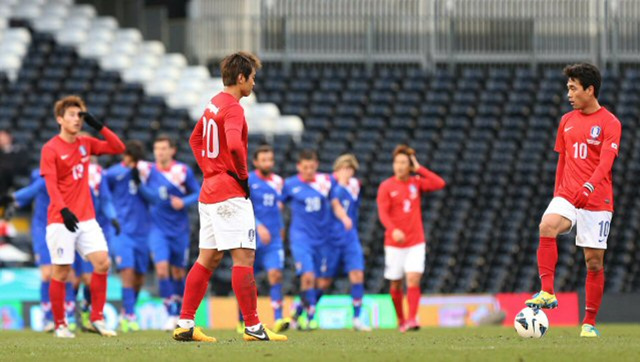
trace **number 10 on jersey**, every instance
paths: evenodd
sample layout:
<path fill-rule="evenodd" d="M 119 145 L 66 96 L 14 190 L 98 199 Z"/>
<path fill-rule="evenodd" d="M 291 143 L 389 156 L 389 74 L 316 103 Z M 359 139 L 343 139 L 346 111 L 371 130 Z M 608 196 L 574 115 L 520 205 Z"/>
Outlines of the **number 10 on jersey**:
<path fill-rule="evenodd" d="M 219 136 L 218 126 L 216 122 L 212 119 L 206 119 L 206 117 L 202 117 L 203 127 L 203 134 L 204 148 L 202 151 L 202 157 L 205 157 L 214 159 L 218 157 L 220 149 Z"/>

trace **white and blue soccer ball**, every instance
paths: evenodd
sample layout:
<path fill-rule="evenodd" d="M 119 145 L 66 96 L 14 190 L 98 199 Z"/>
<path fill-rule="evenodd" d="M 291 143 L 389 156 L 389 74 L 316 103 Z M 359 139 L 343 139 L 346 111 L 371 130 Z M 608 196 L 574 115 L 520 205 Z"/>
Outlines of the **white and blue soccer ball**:
<path fill-rule="evenodd" d="M 514 321 L 514 327 L 519 335 L 524 338 L 540 338 L 545 335 L 549 328 L 549 322 L 545 313 L 539 309 L 533 309 L 529 307 L 526 307 L 517 314 Z"/>

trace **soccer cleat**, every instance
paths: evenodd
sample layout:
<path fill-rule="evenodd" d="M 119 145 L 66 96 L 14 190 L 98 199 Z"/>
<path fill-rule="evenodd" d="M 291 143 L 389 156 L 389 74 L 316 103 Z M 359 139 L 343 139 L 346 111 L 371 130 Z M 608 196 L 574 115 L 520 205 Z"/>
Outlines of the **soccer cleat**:
<path fill-rule="evenodd" d="M 128 319 L 127 317 L 123 317 L 120 321 L 120 329 L 123 333 L 134 332 L 140 331 L 140 327 L 138 323 L 135 319 Z"/>
<path fill-rule="evenodd" d="M 274 332 L 279 333 L 283 332 L 289 329 L 289 328 L 291 324 L 291 320 L 288 318 L 277 319 L 274 325 Z"/>
<path fill-rule="evenodd" d="M 68 327 L 64 325 L 60 325 L 54 330 L 54 334 L 53 334 L 55 338 L 75 338 L 75 334 L 74 333 L 70 331 Z"/>
<path fill-rule="evenodd" d="M 273 332 L 261 325 L 259 330 L 256 332 L 252 332 L 247 328 L 245 328 L 243 339 L 246 341 L 286 341 L 288 340 L 287 336 Z"/>
<path fill-rule="evenodd" d="M 558 301 L 554 294 L 551 294 L 544 291 L 541 291 L 533 295 L 531 299 L 525 301 L 525 305 L 531 308 L 536 309 L 553 309 L 558 307 Z"/>
<path fill-rule="evenodd" d="M 315 330 L 319 329 L 319 324 L 317 320 L 313 319 L 314 320 L 309 321 L 308 325 L 308 329 L 311 330 Z"/>
<path fill-rule="evenodd" d="M 55 329 L 55 323 L 51 320 L 45 320 L 43 324 L 43 332 L 48 333 L 53 332 Z"/>
<path fill-rule="evenodd" d="M 243 321 L 239 321 L 236 327 L 236 332 L 239 334 L 244 334 L 245 326 L 244 322 Z"/>
<path fill-rule="evenodd" d="M 405 322 L 405 330 L 408 331 L 418 331 L 420 330 L 420 326 L 418 322 L 414 319 L 413 320 L 409 320 Z"/>
<path fill-rule="evenodd" d="M 113 337 L 118 335 L 115 331 L 109 329 L 106 325 L 105 321 L 103 320 L 92 321 L 88 329 L 90 331 L 102 335 L 100 336 L 109 337 Z"/>
<path fill-rule="evenodd" d="M 582 327 L 581 334 L 580 332 L 580 337 L 590 337 L 588 338 L 595 337 L 600 337 L 600 333 L 598 331 L 595 327 L 595 326 L 588 324 L 583 324 Z"/>
<path fill-rule="evenodd" d="M 296 326 L 298 330 L 303 331 L 309 330 L 309 323 L 308 319 L 304 316 L 299 316 L 297 319 Z"/>
<path fill-rule="evenodd" d="M 353 321 L 353 327 L 354 331 L 366 332 L 370 332 L 372 331 L 371 327 L 367 326 L 363 323 L 361 319 L 357 318 L 354 318 Z"/>
<path fill-rule="evenodd" d="M 187 342 L 191 341 L 204 342 L 217 342 L 216 338 L 205 335 L 201 328 L 197 327 L 187 328 L 182 328 L 178 326 L 174 329 L 173 334 L 173 339 L 177 341 Z"/>
<path fill-rule="evenodd" d="M 90 327 L 91 322 L 90 319 L 90 311 L 85 311 L 81 312 L 81 324 L 80 326 L 82 331 L 88 331 Z"/>

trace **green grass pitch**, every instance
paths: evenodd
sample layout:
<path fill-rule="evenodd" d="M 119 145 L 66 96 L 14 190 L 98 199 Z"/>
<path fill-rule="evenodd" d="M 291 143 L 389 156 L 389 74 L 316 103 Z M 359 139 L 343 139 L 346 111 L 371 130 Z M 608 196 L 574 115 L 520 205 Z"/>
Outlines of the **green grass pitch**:
<path fill-rule="evenodd" d="M 281 343 L 243 342 L 240 336 L 231 331 L 207 331 L 219 340 L 214 344 L 174 342 L 168 332 L 147 331 L 110 338 L 103 338 L 93 334 L 79 334 L 75 340 L 55 340 L 51 334 L 27 331 L 0 331 L 0 361 L 15 361 L 33 360 L 46 361 L 254 361 L 261 360 L 286 361 L 529 361 L 640 361 L 640 325 L 605 324 L 599 326 L 602 337 L 598 339 L 582 339 L 578 337 L 579 328 L 551 328 L 548 334 L 540 340 L 521 339 L 512 328 L 494 327 L 464 328 L 447 329 L 443 328 L 426 328 L 418 332 L 402 334 L 394 330 L 375 331 L 371 333 L 359 333 L 344 330 L 340 331 L 288 332 L 289 341 Z"/>

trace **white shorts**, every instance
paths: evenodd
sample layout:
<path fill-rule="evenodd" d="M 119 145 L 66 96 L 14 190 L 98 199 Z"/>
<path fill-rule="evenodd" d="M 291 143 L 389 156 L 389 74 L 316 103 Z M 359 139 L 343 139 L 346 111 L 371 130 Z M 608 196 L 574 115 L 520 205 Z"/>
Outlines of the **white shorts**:
<path fill-rule="evenodd" d="M 576 246 L 583 247 L 598 249 L 607 249 L 607 241 L 609 233 L 612 216 L 612 212 L 608 211 L 592 211 L 581 209 L 577 209 L 567 200 L 561 197 L 554 197 L 550 203 L 544 214 L 557 214 L 562 216 L 571 221 L 571 228 L 563 234 L 569 233 L 577 223 L 576 234 Z"/>
<path fill-rule="evenodd" d="M 51 224 L 46 227 L 46 240 L 51 259 L 52 265 L 69 265 L 74 263 L 76 249 L 85 261 L 86 256 L 94 252 L 103 251 L 108 251 L 107 243 L 102 230 L 94 218 L 90 220 L 84 221 L 78 223 L 79 230 L 73 232 L 69 231 L 63 223 L 57 223 Z"/>
<path fill-rule="evenodd" d="M 221 251 L 241 248 L 252 249 L 256 250 L 256 241 L 255 218 L 252 204 L 249 199 L 239 197 L 226 200 L 222 202 L 213 204 L 207 204 L 199 203 L 200 224 L 199 247 L 203 249 L 216 249 Z"/>
<path fill-rule="evenodd" d="M 390 280 L 399 280 L 403 279 L 406 273 L 414 272 L 417 273 L 424 273 L 426 254 L 426 246 L 425 242 L 420 244 L 405 248 L 401 248 L 389 246 L 385 246 L 385 265 L 384 278 Z"/>

